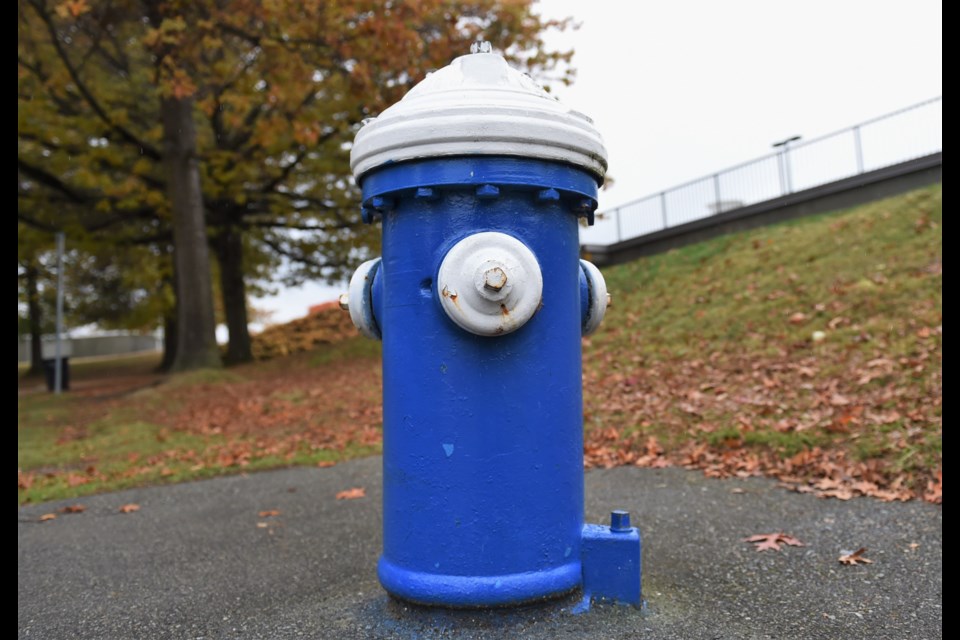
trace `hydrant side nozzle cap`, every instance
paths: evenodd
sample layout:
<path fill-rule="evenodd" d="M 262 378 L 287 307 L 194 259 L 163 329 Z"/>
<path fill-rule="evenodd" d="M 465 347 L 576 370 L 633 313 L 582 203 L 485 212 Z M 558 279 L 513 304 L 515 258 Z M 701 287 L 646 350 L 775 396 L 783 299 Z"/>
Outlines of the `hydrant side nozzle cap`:
<path fill-rule="evenodd" d="M 400 100 L 357 132 L 351 154 L 351 167 L 356 178 L 382 165 L 409 160 L 444 156 L 497 155 L 516 156 L 563 162 L 584 168 L 602 181 L 607 165 L 607 153 L 601 136 L 588 117 L 563 105 L 527 75 L 509 66 L 501 55 L 484 52 L 480 47 L 479 52 L 458 57 L 447 66 L 428 75 Z"/>

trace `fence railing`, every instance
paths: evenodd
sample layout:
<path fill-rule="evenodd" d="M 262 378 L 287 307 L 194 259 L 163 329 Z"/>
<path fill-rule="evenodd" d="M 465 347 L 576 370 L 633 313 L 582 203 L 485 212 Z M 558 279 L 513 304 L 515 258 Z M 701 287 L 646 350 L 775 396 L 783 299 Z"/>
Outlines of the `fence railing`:
<path fill-rule="evenodd" d="M 785 140 L 774 152 L 599 213 L 596 225 L 584 234 L 583 241 L 593 245 L 618 242 L 760 202 L 942 151 L 942 95 L 832 133 L 807 140 Z"/>

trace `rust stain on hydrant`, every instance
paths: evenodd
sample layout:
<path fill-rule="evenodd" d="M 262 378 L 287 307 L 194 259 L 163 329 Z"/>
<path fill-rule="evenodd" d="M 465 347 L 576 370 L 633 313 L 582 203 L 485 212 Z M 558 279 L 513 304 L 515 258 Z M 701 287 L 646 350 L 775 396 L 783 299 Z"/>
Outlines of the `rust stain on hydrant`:
<path fill-rule="evenodd" d="M 460 309 L 458 298 L 458 293 L 454 291 L 450 291 L 446 286 L 442 289 L 441 294 L 442 296 L 451 300 L 458 309 Z"/>

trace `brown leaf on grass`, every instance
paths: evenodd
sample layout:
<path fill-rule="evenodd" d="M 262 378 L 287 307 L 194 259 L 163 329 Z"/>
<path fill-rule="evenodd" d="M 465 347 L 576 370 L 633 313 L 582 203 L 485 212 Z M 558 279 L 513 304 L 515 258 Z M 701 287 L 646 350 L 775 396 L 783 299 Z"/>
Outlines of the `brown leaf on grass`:
<path fill-rule="evenodd" d="M 925 501 L 937 504 L 942 504 L 942 469 L 939 469 L 936 475 L 936 480 L 928 480 L 927 489 L 922 496 Z"/>
<path fill-rule="evenodd" d="M 866 551 L 866 547 L 862 547 L 851 553 L 843 554 L 837 560 L 842 564 L 846 565 L 869 564 L 873 564 L 873 561 L 867 558 L 863 557 L 863 555 Z"/>
<path fill-rule="evenodd" d="M 322 460 L 318 461 L 316 466 L 319 468 L 327 468 L 335 466 L 336 462 L 331 460 Z"/>
<path fill-rule="evenodd" d="M 777 551 L 781 551 L 782 545 L 797 546 L 804 546 L 806 545 L 796 538 L 783 532 L 779 532 L 768 534 L 757 534 L 743 539 L 743 542 L 751 543 L 756 545 L 756 551 L 772 550 Z"/>
<path fill-rule="evenodd" d="M 140 510 L 140 505 L 133 503 L 123 504 L 119 509 L 119 512 L 126 514 L 135 512 Z"/>
<path fill-rule="evenodd" d="M 76 504 L 72 505 L 66 506 L 58 510 L 62 513 L 67 514 L 72 514 L 81 513 L 86 510 L 86 506 L 82 504 Z"/>
<path fill-rule="evenodd" d="M 352 489 L 343 490 L 336 494 L 336 500 L 350 500 L 364 498 L 366 495 L 365 489 L 361 487 L 350 488 Z"/>
<path fill-rule="evenodd" d="M 18 470 L 18 489 L 24 490 L 29 489 L 32 485 L 35 479 L 34 474 L 29 472 L 25 472 Z"/>
<path fill-rule="evenodd" d="M 39 523 L 40 522 L 45 522 L 53 520 L 57 518 L 57 515 L 54 513 L 47 513 L 42 515 L 38 518 Z"/>
<path fill-rule="evenodd" d="M 804 323 L 808 317 L 802 312 L 796 312 L 789 316 L 788 321 L 790 324 L 794 324 L 796 325 Z"/>
<path fill-rule="evenodd" d="M 258 517 L 262 518 L 273 517 L 279 516 L 281 512 L 275 508 L 271 510 L 263 510 L 258 513 Z"/>
<path fill-rule="evenodd" d="M 850 404 L 850 399 L 843 395 L 838 393 L 835 393 L 830 396 L 829 401 L 831 405 L 836 406 L 845 406 Z"/>
<path fill-rule="evenodd" d="M 86 484 L 90 481 L 90 478 L 74 473 L 70 473 L 66 476 L 66 480 L 69 487 L 74 487 Z"/>

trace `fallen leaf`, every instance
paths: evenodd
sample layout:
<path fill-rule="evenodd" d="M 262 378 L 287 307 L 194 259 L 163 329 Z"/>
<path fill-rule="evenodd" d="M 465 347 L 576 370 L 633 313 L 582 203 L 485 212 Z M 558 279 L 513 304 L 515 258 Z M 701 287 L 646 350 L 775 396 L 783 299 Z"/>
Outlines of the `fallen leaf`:
<path fill-rule="evenodd" d="M 835 393 L 831 395 L 829 400 L 830 404 L 834 406 L 844 406 L 850 404 L 850 400 L 845 396 L 839 393 Z"/>
<path fill-rule="evenodd" d="M 18 489 L 29 489 L 32 485 L 35 479 L 33 473 L 25 473 L 19 470 L 18 471 Z"/>
<path fill-rule="evenodd" d="M 40 516 L 38 520 L 41 522 L 44 522 L 53 520 L 57 518 L 56 514 L 52 513 L 48 513 Z"/>
<path fill-rule="evenodd" d="M 335 466 L 336 462 L 335 461 L 327 460 L 322 460 L 318 462 L 316 466 L 320 468 L 327 468 Z"/>
<path fill-rule="evenodd" d="M 838 559 L 841 564 L 848 565 L 867 564 L 871 564 L 874 562 L 867 558 L 863 557 L 863 555 L 866 551 L 866 547 L 862 547 L 851 553 L 843 554 Z"/>
<path fill-rule="evenodd" d="M 353 488 L 342 491 L 336 494 L 336 500 L 349 500 L 363 498 L 366 496 L 365 488 L 360 487 Z"/>
<path fill-rule="evenodd" d="M 789 316 L 788 321 L 791 324 L 801 324 L 806 321 L 807 317 L 803 312 L 796 312 Z"/>
<path fill-rule="evenodd" d="M 60 509 L 60 513 L 71 514 L 81 513 L 86 510 L 86 506 L 81 504 L 72 505 L 66 506 Z"/>
<path fill-rule="evenodd" d="M 71 473 L 66 476 L 66 480 L 69 487 L 74 487 L 82 485 L 87 483 L 91 480 L 87 477 L 75 473 Z"/>
<path fill-rule="evenodd" d="M 782 545 L 797 546 L 806 546 L 800 540 L 788 534 L 781 532 L 767 534 L 758 534 L 743 539 L 743 542 L 752 543 L 756 545 L 756 551 L 772 550 L 781 551 Z"/>
<path fill-rule="evenodd" d="M 265 528 L 269 527 L 269 523 L 261 521 L 256 523 L 257 528 Z"/>
<path fill-rule="evenodd" d="M 263 510 L 258 513 L 258 517 L 263 518 L 279 516 L 281 512 L 275 508 L 271 510 Z"/>
<path fill-rule="evenodd" d="M 140 505 L 133 503 L 123 504 L 119 509 L 119 512 L 124 514 L 131 513 L 135 512 L 140 510 Z"/>
<path fill-rule="evenodd" d="M 942 504 L 942 469 L 939 469 L 936 475 L 936 481 L 932 480 L 928 481 L 926 493 L 924 491 L 923 498 L 925 501 L 937 504 Z"/>

